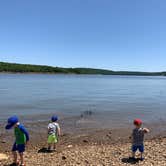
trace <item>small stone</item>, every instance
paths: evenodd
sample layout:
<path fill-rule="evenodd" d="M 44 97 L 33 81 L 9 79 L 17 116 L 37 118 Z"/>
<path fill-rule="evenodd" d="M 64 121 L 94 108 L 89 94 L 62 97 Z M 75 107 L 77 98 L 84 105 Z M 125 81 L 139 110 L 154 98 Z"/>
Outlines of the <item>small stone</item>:
<path fill-rule="evenodd" d="M 9 157 L 5 154 L 0 153 L 0 160 L 7 160 L 8 158 Z"/>
<path fill-rule="evenodd" d="M 64 156 L 62 156 L 62 160 L 66 160 L 67 158 Z"/>
<path fill-rule="evenodd" d="M 71 148 L 73 147 L 73 145 L 69 145 L 66 147 Z"/>
<path fill-rule="evenodd" d="M 88 143 L 88 140 L 83 140 L 84 143 Z"/>

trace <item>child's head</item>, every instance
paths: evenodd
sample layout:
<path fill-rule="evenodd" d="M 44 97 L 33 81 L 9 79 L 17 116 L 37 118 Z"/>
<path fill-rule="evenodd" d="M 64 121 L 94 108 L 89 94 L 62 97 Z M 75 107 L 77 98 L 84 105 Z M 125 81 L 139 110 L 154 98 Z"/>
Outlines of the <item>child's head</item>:
<path fill-rule="evenodd" d="M 142 120 L 138 119 L 135 119 L 133 123 L 137 128 L 141 127 L 142 123 Z"/>
<path fill-rule="evenodd" d="M 58 119 L 58 117 L 54 115 L 55 116 L 52 116 L 51 120 L 52 122 L 56 122 Z"/>
<path fill-rule="evenodd" d="M 17 116 L 13 116 L 9 118 L 8 119 L 8 123 L 5 128 L 8 130 L 12 128 L 12 127 L 16 127 L 15 126 L 19 121 Z"/>

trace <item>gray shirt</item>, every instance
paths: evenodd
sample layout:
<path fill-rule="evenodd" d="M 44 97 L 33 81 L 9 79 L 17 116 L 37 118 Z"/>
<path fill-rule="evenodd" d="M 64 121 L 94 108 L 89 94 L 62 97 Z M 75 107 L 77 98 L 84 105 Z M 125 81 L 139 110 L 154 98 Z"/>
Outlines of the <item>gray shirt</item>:
<path fill-rule="evenodd" d="M 144 135 L 145 133 L 143 128 L 136 128 L 133 130 L 132 137 L 132 142 L 133 140 L 132 144 L 135 145 L 143 145 L 144 139 Z"/>

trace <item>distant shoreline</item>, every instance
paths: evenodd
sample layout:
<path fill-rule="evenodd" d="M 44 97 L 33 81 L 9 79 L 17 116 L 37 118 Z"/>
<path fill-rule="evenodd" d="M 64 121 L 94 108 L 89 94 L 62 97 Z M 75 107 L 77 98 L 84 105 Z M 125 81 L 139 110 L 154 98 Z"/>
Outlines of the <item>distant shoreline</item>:
<path fill-rule="evenodd" d="M 166 71 L 160 72 L 148 72 L 130 71 L 116 71 L 103 69 L 85 68 L 70 68 L 56 67 L 41 65 L 22 64 L 13 63 L 1 62 L 0 63 L 0 75 L 1 73 L 4 74 L 8 73 L 11 74 L 66 74 L 85 75 L 111 75 L 130 76 L 166 76 Z"/>
<path fill-rule="evenodd" d="M 94 75 L 99 76 L 122 76 L 126 77 L 124 76 L 135 77 L 133 76 L 142 77 L 165 77 L 165 75 L 133 75 L 121 74 L 123 75 L 119 74 L 108 74 L 110 75 L 106 74 L 108 75 L 104 74 L 84 74 L 68 73 L 50 73 L 52 72 L 48 73 L 44 72 L 43 73 L 39 72 L 0 72 L 0 75 L 6 75 L 4 74 L 8 75 L 9 74 L 14 75 L 18 75 L 16 74 L 21 75 L 60 75 L 73 76 L 71 75 L 80 76 L 87 76 L 85 75 L 89 76 L 87 75 L 96 76 Z"/>

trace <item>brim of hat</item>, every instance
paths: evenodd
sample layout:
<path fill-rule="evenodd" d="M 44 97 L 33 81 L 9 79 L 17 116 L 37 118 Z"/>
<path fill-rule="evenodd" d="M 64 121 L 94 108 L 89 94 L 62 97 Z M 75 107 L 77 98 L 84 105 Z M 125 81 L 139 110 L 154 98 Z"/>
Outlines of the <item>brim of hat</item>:
<path fill-rule="evenodd" d="M 5 128 L 8 130 L 12 128 L 14 125 L 15 124 L 7 124 Z"/>

